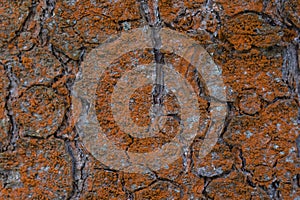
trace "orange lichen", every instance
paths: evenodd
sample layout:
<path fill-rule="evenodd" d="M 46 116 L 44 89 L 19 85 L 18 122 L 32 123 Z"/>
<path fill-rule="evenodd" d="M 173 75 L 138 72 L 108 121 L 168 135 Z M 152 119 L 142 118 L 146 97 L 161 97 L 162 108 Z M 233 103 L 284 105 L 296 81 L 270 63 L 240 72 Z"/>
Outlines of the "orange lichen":
<path fill-rule="evenodd" d="M 13 102 L 12 108 L 15 114 L 17 112 L 16 119 L 19 126 L 20 131 L 20 135 L 25 136 L 30 136 L 46 138 L 50 135 L 54 134 L 60 125 L 63 119 L 65 112 L 65 102 L 63 97 L 55 93 L 51 88 L 37 86 L 31 88 L 21 97 L 17 101 Z"/>
<path fill-rule="evenodd" d="M 16 36 L 17 30 L 18 32 L 21 28 L 29 13 L 29 9 L 31 5 L 31 0 L 28 0 L 24 1 L 1 1 L 0 4 L 0 47 L 4 46 L 7 42 L 9 42 L 12 38 Z"/>
<path fill-rule="evenodd" d="M 263 12 L 264 2 L 263 0 L 233 0 L 231 1 L 221 0 L 214 1 L 222 6 L 222 14 L 221 16 L 225 18 L 226 17 L 230 17 L 234 16 L 234 15 L 244 11 L 248 11 Z"/>
<path fill-rule="evenodd" d="M 7 152 L 0 154 L 1 163 L 0 168 L 1 174 L 7 177 L 6 179 L 0 179 L 0 186 L 1 194 L 0 199 L 44 199 L 67 198 L 70 194 L 72 190 L 72 162 L 66 150 L 63 142 L 52 138 L 47 139 L 49 140 L 39 140 L 35 139 L 23 140 L 18 140 L 16 150 L 12 152 Z"/>
<path fill-rule="evenodd" d="M 202 77 L 188 62 L 179 56 L 168 52 L 162 52 L 165 62 L 170 65 L 191 85 L 198 97 L 200 116 L 198 133 L 191 146 L 182 150 L 182 156 L 172 163 L 164 166 L 159 170 L 141 174 L 118 171 L 95 160 L 80 142 L 76 124 L 81 108 L 73 108 L 71 97 L 72 86 L 77 75 L 81 75 L 80 63 L 86 59 L 86 54 L 106 41 L 116 39 L 121 32 L 144 26 L 148 22 L 142 17 L 148 12 L 141 12 L 140 1 L 109 1 L 103 0 L 59 1 L 9 1 L 1 0 L 0 5 L 0 169 L 0 199 L 187 199 L 296 199 L 300 197 L 299 176 L 299 151 L 295 141 L 299 134 L 298 114 L 299 102 L 296 92 L 296 83 L 287 83 L 282 78 L 282 67 L 289 58 L 282 52 L 291 44 L 298 45 L 300 22 L 299 0 L 276 1 L 272 0 L 218 0 L 214 1 L 196 0 L 161 0 L 157 2 L 159 9 L 159 17 L 154 12 L 156 1 L 146 1 L 149 5 L 150 24 L 156 19 L 160 19 L 163 27 L 172 29 L 187 35 L 201 43 L 210 54 L 221 71 L 227 94 L 228 112 L 224 129 L 217 143 L 206 157 L 199 159 L 198 152 L 204 140 L 210 121 L 210 97 Z M 159 148 L 170 141 L 182 127 L 179 122 L 181 115 L 181 107 L 175 94 L 170 91 L 165 95 L 164 104 L 166 112 L 171 115 L 155 138 L 135 138 L 124 132 L 115 121 L 111 108 L 111 99 L 114 87 L 125 72 L 139 65 L 146 65 L 155 61 L 153 49 L 138 50 L 121 54 L 119 58 L 113 61 L 100 78 L 96 94 L 95 108 L 99 124 L 108 138 L 119 148 L 134 153 L 145 153 Z M 150 124 L 150 109 L 152 105 L 152 85 L 146 85 L 134 91 L 128 103 L 132 121 L 139 126 L 146 126 Z M 299 55 L 292 58 L 300 62 Z"/>

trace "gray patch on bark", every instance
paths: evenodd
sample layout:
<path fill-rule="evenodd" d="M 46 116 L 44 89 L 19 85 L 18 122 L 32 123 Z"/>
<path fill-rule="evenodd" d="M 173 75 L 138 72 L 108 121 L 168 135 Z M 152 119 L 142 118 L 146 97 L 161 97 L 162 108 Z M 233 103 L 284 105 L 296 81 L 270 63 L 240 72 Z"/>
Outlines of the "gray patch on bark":
<path fill-rule="evenodd" d="M 300 87 L 299 82 L 300 74 L 298 58 L 298 45 L 293 44 L 289 44 L 283 53 L 284 60 L 283 61 L 282 73 L 283 79 L 288 85 L 293 97 L 296 97 L 299 104 L 300 96 Z M 300 124 L 300 108 L 298 108 L 298 124 Z"/>

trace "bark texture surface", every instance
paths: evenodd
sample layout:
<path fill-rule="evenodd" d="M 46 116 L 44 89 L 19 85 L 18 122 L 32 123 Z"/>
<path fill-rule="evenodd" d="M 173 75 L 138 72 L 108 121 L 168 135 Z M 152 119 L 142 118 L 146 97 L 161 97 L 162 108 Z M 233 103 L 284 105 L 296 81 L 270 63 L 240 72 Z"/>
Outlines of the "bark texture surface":
<path fill-rule="evenodd" d="M 300 200 L 300 195 L 300 55 L 300 0 L 147 0 L 25 0 L 0 0 L 0 199 L 156 199 L 271 199 Z M 89 52 L 108 40 L 113 40 L 125 31 L 146 26 L 175 30 L 197 40 L 211 56 L 222 71 L 222 75 L 226 89 L 228 112 L 224 129 L 217 143 L 205 158 L 199 159 L 197 154 L 203 141 L 209 121 L 210 99 L 201 77 L 187 61 L 174 54 L 153 49 L 140 49 L 120 56 L 101 77 L 96 93 L 97 100 L 95 107 L 99 123 L 109 139 L 119 148 L 129 152 L 143 153 L 152 151 L 170 141 L 180 128 L 180 108 L 177 97 L 170 91 L 163 97 L 168 116 L 165 126 L 156 137 L 146 138 L 135 138 L 121 130 L 115 122 L 110 109 L 110 100 L 115 84 L 125 71 L 141 64 L 148 64 L 154 61 L 159 64 L 165 62 L 170 63 L 190 83 L 197 93 L 200 113 L 199 133 L 183 156 L 170 165 L 157 171 L 150 171 L 144 174 L 131 173 L 115 170 L 96 160 L 81 141 L 76 126 L 76 108 L 72 107 L 71 92 L 76 78 L 81 72 L 81 64 Z M 131 118 L 138 125 L 150 124 L 151 119 L 149 112 L 152 100 L 152 85 L 147 85 L 134 92 L 129 103 Z"/>

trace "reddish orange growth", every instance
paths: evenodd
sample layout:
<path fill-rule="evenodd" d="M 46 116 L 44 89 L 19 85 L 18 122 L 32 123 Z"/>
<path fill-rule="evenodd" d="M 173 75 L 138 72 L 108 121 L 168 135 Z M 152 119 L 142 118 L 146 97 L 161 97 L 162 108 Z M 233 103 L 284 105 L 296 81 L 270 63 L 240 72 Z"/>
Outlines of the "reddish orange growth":
<path fill-rule="evenodd" d="M 56 139 L 50 138 L 46 140 L 29 139 L 27 140 L 20 139 L 18 140 L 16 150 L 12 152 L 7 152 L 0 154 L 1 163 L 0 168 L 1 173 L 8 178 L 5 179 L 0 179 L 0 186 L 1 194 L 0 199 L 44 199 L 67 198 L 72 190 L 72 162 L 67 152 L 66 152 L 64 143 Z"/>
<path fill-rule="evenodd" d="M 92 170 L 89 175 L 89 176 L 86 181 L 86 187 L 82 194 L 81 198 L 82 200 L 87 199 L 94 199 L 92 200 L 101 199 L 111 199 L 115 200 L 120 199 L 126 199 L 126 195 L 124 191 L 122 189 L 121 181 L 118 173 L 107 170 L 101 169 L 96 169 L 92 168 Z"/>
<path fill-rule="evenodd" d="M 77 155 L 73 152 L 66 153 L 64 143 L 51 137 L 56 132 L 55 137 L 73 135 L 70 139 L 76 139 L 74 130 L 76 107 L 73 114 L 69 112 L 70 100 L 70 89 L 81 60 L 87 53 L 110 37 L 115 37 L 123 31 L 140 27 L 147 23 L 142 18 L 138 2 L 133 0 L 125 1 L 86 0 L 80 1 L 41 1 L 32 6 L 32 1 L 9 1 L 1 0 L 0 5 L 0 59 L 0 199 L 56 199 L 69 197 L 72 191 L 82 199 L 207 199 L 295 199 L 300 196 L 299 183 L 299 162 L 295 141 L 299 133 L 299 126 L 296 121 L 299 103 L 292 94 L 291 86 L 282 81 L 282 66 L 285 60 L 283 50 L 298 37 L 300 25 L 299 0 L 274 1 L 253 0 L 213 1 L 196 0 L 192 1 L 158 0 L 160 16 L 164 26 L 186 34 L 204 44 L 220 68 L 227 91 L 229 113 L 225 131 L 212 151 L 204 159 L 199 160 L 197 154 L 209 124 L 210 97 L 199 73 L 195 73 L 195 68 L 178 56 L 165 52 L 165 60 L 188 81 L 198 95 L 200 113 L 199 132 L 191 147 L 186 149 L 184 156 L 168 166 L 163 166 L 159 171 L 142 174 L 126 173 L 114 171 L 96 162 L 93 158 L 79 143 L 71 147 L 82 153 Z M 119 148 L 134 152 L 148 152 L 168 142 L 180 128 L 179 123 L 171 117 L 157 138 L 133 139 L 119 129 L 110 110 L 110 99 L 113 88 L 124 72 L 138 65 L 151 63 L 154 59 L 152 50 L 138 50 L 123 55 L 111 65 L 102 78 L 98 88 L 96 109 L 99 122 L 108 138 L 114 141 Z M 149 109 L 151 105 L 151 86 L 147 85 L 135 91 L 131 98 L 130 108 L 132 120 L 140 125 L 149 125 Z M 180 115 L 180 107 L 174 94 L 170 92 L 164 101 L 167 112 Z M 15 151 L 7 148 L 11 139 L 13 123 L 19 124 L 14 132 L 18 134 Z M 72 166 L 76 174 L 82 173 L 78 182 L 72 179 Z M 154 1 L 149 1 L 150 14 L 153 19 Z M 88 159 L 78 170 L 78 159 Z M 70 123 L 60 124 L 65 113 Z M 24 135 L 43 138 L 39 140 L 35 139 L 23 138 Z M 9 114 L 13 121 L 9 120 L 8 110 L 14 111 Z M 76 162 L 72 163 L 70 154 Z"/>
<path fill-rule="evenodd" d="M 228 175 L 223 178 L 216 179 L 211 182 L 207 188 L 208 197 L 218 200 L 225 199 L 252 199 L 250 198 L 259 199 L 269 199 L 267 195 L 262 189 L 258 188 L 254 188 L 250 186 L 247 184 L 247 180 L 243 173 L 236 172 L 232 172 L 232 173 Z"/>
<path fill-rule="evenodd" d="M 22 64 L 15 64 L 12 68 L 13 72 L 19 80 L 20 86 L 28 87 L 38 83 L 39 84 L 48 84 L 52 82 L 54 78 L 62 73 L 63 67 L 57 58 L 49 51 L 45 48 L 36 48 L 31 51 L 26 52 L 22 55 L 21 60 L 22 58 Z"/>
<path fill-rule="evenodd" d="M 146 188 L 135 193 L 135 198 L 138 199 L 147 199 L 151 200 L 162 199 L 168 199 L 166 198 L 175 199 L 180 199 L 181 197 L 180 193 L 182 189 L 179 187 L 169 182 L 159 181 L 154 184 Z"/>
<path fill-rule="evenodd" d="M 225 17 L 228 18 L 233 16 L 236 14 L 240 13 L 244 11 L 249 11 L 262 12 L 263 10 L 264 4 L 263 6 L 264 2 L 263 0 L 233 0 L 229 1 L 223 0 L 216 0 L 215 2 L 222 5 L 222 15 L 221 15 L 224 19 Z"/>
<path fill-rule="evenodd" d="M 21 96 L 18 100 L 14 102 L 12 106 L 14 113 L 17 113 L 16 120 L 19 126 L 20 135 L 25 136 L 32 136 L 37 137 L 46 138 L 50 135 L 54 134 L 60 125 L 63 119 L 65 112 L 65 101 L 63 97 L 55 93 L 53 89 L 42 86 L 31 87 L 23 96 Z"/>
<path fill-rule="evenodd" d="M 29 13 L 29 8 L 31 5 L 31 0 L 21 1 L 10 1 L 2 0 L 0 3 L 0 47 L 2 47 L 14 37 L 16 36 L 16 32 L 21 29 L 21 28 Z"/>
<path fill-rule="evenodd" d="M 300 7 L 299 0 L 288 0 L 283 2 L 284 6 L 283 4 L 284 10 L 284 14 L 287 19 L 284 21 L 289 25 L 294 25 L 298 28 L 300 28 Z"/>
<path fill-rule="evenodd" d="M 233 17 L 226 21 L 222 30 L 223 37 L 227 40 L 234 45 L 235 50 L 248 50 L 254 47 L 261 47 L 265 48 L 270 46 L 277 45 L 280 43 L 283 33 L 279 26 L 271 26 L 267 20 L 265 16 L 254 13 L 247 13 L 243 14 L 240 14 Z"/>
<path fill-rule="evenodd" d="M 109 2 L 84 0 L 86 1 L 77 1 L 73 3 L 72 2 L 60 1 L 57 2 L 54 11 L 55 15 L 47 20 L 47 28 L 50 32 L 50 41 L 54 46 L 63 51 L 66 55 L 75 60 L 79 59 L 82 46 L 90 48 L 97 46 L 110 37 L 119 33 L 123 30 L 128 28 L 131 29 L 139 26 L 141 17 L 139 13 L 139 8 L 136 1 L 121 1 Z M 129 23 L 124 24 L 126 21 Z"/>

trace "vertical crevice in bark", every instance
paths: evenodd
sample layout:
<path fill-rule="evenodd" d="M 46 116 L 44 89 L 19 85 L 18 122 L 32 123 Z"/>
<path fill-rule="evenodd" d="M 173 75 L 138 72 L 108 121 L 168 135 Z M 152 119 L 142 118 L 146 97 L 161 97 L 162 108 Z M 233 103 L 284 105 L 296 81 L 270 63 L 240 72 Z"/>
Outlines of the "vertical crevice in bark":
<path fill-rule="evenodd" d="M 8 148 L 10 150 L 14 150 L 16 141 L 17 141 L 18 137 L 19 136 L 17 123 L 15 117 L 15 113 L 13 113 L 12 106 L 13 105 L 11 105 L 14 99 L 17 98 L 17 92 L 18 88 L 17 79 L 12 71 L 12 65 L 10 62 L 5 65 L 5 68 L 6 72 L 10 83 L 8 88 L 9 90 L 8 96 L 6 98 L 6 106 L 7 114 L 10 120 L 11 125 L 10 138 L 10 142 Z"/>
<path fill-rule="evenodd" d="M 155 61 L 156 71 L 156 79 L 153 90 L 152 94 L 153 98 L 153 104 L 155 105 L 162 106 L 163 102 L 163 98 L 165 94 L 164 77 L 163 66 L 165 63 L 164 59 L 164 55 L 165 54 L 161 53 L 160 49 L 162 45 L 161 40 L 161 38 L 159 34 L 160 30 L 161 30 L 162 24 L 159 12 L 158 4 L 158 0 L 153 0 L 148 1 L 146 0 L 142 0 L 141 2 L 140 0 L 140 5 L 142 16 L 144 17 L 148 24 L 151 30 L 151 36 L 153 47 Z"/>
<path fill-rule="evenodd" d="M 300 74 L 298 58 L 298 44 L 289 44 L 283 53 L 284 58 L 283 63 L 282 74 L 284 82 L 288 84 L 291 93 L 293 97 L 297 99 L 299 105 L 300 95 L 300 87 L 299 82 Z M 300 125 L 300 109 L 298 109 L 298 122 Z"/>
<path fill-rule="evenodd" d="M 66 141 L 67 150 L 71 156 L 72 160 L 72 168 L 73 184 L 73 188 L 68 199 L 80 199 L 83 189 L 84 191 L 85 182 L 88 176 L 88 175 L 85 170 L 86 164 L 88 160 L 88 157 L 84 152 L 81 147 L 80 143 L 77 141 L 72 142 L 68 141 Z"/>

